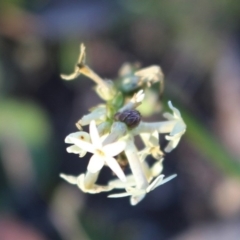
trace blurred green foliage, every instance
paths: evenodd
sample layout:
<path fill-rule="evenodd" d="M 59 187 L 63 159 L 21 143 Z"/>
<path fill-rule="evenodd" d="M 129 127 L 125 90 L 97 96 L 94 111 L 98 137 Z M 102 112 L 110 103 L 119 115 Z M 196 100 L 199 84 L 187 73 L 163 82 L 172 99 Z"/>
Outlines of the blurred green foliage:
<path fill-rule="evenodd" d="M 49 141 L 51 134 L 51 128 L 47 116 L 41 108 L 35 104 L 29 101 L 25 101 L 10 99 L 9 100 L 5 99 L 1 99 L 0 104 L 0 136 L 6 134 L 12 134 L 17 136 L 21 136 L 22 140 L 30 147 L 36 147 L 36 146 L 40 147 L 45 145 Z"/>

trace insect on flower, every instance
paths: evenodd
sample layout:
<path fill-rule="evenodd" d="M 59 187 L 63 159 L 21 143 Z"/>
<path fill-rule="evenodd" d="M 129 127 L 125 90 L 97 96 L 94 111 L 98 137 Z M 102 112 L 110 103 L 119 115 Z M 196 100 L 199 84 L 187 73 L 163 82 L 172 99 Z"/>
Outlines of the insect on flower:
<path fill-rule="evenodd" d="M 138 126 L 141 120 L 141 115 L 139 111 L 132 109 L 134 110 L 124 110 L 126 111 L 116 113 L 114 117 L 115 119 L 115 120 L 123 122 L 130 128 L 134 128 Z"/>
<path fill-rule="evenodd" d="M 186 130 L 186 125 L 178 109 L 174 107 L 169 100 L 168 104 L 173 113 L 164 113 L 165 121 L 147 122 L 142 121 L 142 117 L 140 112 L 136 110 L 140 105 L 142 107 L 141 112 L 144 117 L 144 110 L 152 106 L 149 100 L 157 94 L 150 87 L 155 83 L 160 82 L 161 89 L 159 95 L 161 95 L 163 88 L 163 74 L 160 67 L 155 65 L 141 69 L 137 69 L 133 65 L 128 64 L 123 67 L 118 79 L 115 81 L 103 79 L 86 64 L 86 58 L 85 47 L 82 43 L 80 47 L 80 55 L 76 66 L 73 73 L 69 75 L 62 74 L 61 77 L 66 80 L 72 80 L 82 74 L 94 81 L 96 85 L 94 89 L 97 94 L 104 102 L 90 109 L 88 114 L 83 115 L 76 125 L 80 131 L 69 134 L 65 139 L 65 142 L 72 145 L 67 147 L 67 152 L 77 154 L 81 157 L 85 156 L 87 152 L 92 153 L 85 173 L 81 173 L 77 176 L 67 175 L 63 173 L 59 176 L 71 184 L 77 185 L 82 192 L 93 194 L 109 191 L 116 189 L 126 189 L 121 193 L 114 193 L 107 196 L 112 198 L 125 197 L 129 196 L 131 205 L 135 205 L 143 199 L 146 194 L 176 177 L 176 173 L 164 179 L 163 168 L 163 159 L 164 155 L 159 144 L 159 136 L 162 134 L 167 134 L 166 138 L 169 142 L 164 151 L 167 153 L 173 150 L 178 144 L 182 136 Z M 109 167 L 118 179 L 109 181 L 107 185 L 99 185 L 97 181 L 100 173 L 105 166 Z M 137 135 L 141 137 L 144 146 L 141 150 L 137 145 L 135 140 Z M 149 155 L 153 156 L 155 162 L 150 166 L 146 160 Z M 89 133 L 84 131 L 82 127 L 89 125 Z M 145 104 L 142 102 L 146 96 Z M 129 167 L 131 174 L 127 173 Z M 154 109 L 149 112 L 156 112 Z"/>

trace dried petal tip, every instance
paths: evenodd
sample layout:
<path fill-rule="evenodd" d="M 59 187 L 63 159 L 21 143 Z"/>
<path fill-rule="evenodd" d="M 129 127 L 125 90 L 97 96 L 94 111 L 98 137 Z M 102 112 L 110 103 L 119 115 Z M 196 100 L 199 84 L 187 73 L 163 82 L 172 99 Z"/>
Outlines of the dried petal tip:
<path fill-rule="evenodd" d="M 124 122 L 129 128 L 134 128 L 138 126 L 141 120 L 141 115 L 139 111 L 135 110 L 124 110 L 126 111 L 116 113 L 114 117 L 116 121 Z"/>

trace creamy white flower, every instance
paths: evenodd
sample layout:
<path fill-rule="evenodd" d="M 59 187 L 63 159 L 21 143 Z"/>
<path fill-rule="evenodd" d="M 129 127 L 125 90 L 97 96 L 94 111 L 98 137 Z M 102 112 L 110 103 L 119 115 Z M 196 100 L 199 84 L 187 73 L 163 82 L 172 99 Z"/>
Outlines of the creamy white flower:
<path fill-rule="evenodd" d="M 185 133 L 186 129 L 186 125 L 183 120 L 181 116 L 180 111 L 172 105 L 171 101 L 169 101 L 168 104 L 171 109 L 172 109 L 173 113 L 173 114 L 168 113 L 164 113 L 163 116 L 169 120 L 176 120 L 176 122 L 170 133 L 166 137 L 166 138 L 169 142 L 167 146 L 166 146 L 164 150 L 167 152 L 169 152 L 173 150 L 178 144 L 183 134 Z"/>
<path fill-rule="evenodd" d="M 174 174 L 164 179 L 164 175 L 159 175 L 148 187 L 144 189 L 140 189 L 133 187 L 126 188 L 126 192 L 122 193 L 108 195 L 109 198 L 118 198 L 130 196 L 132 197 L 130 199 L 131 205 L 135 205 L 141 201 L 145 196 L 145 195 L 159 186 L 171 180 L 177 176 L 178 175 Z"/>
<path fill-rule="evenodd" d="M 75 142 L 71 139 L 81 139 L 79 140 L 84 141 L 89 143 L 91 142 L 90 137 L 90 136 L 87 132 L 81 131 L 77 131 L 79 132 L 72 133 L 68 135 L 65 139 L 65 143 L 74 144 L 74 145 L 72 145 L 66 149 L 68 153 L 80 154 L 79 155 L 80 157 L 84 157 L 86 155 L 86 151 L 81 148 L 73 143 Z"/>
<path fill-rule="evenodd" d="M 75 176 L 63 174 L 60 174 L 60 177 L 67 181 L 69 183 L 75 185 L 77 185 L 82 191 L 86 193 L 95 194 L 97 193 L 110 191 L 114 188 L 111 186 L 104 186 L 95 184 L 91 185 L 91 187 L 86 186 L 85 181 L 84 183 L 85 175 L 86 174 L 80 174 L 79 176 Z"/>
<path fill-rule="evenodd" d="M 141 133 L 140 136 L 142 140 L 145 145 L 145 147 L 141 152 L 140 150 L 139 154 L 141 161 L 144 161 L 147 155 L 151 154 L 156 160 L 161 160 L 163 155 L 163 153 L 160 148 L 159 141 L 159 135 L 158 131 L 154 131 L 153 133 Z"/>
<path fill-rule="evenodd" d="M 74 138 L 71 138 L 71 141 L 80 148 L 88 152 L 93 153 L 93 155 L 90 159 L 90 161 L 87 168 L 90 172 L 94 173 L 101 170 L 105 163 L 112 169 L 112 170 L 122 181 L 126 181 L 126 178 L 121 168 L 114 157 L 113 156 L 117 155 L 125 149 L 126 143 L 122 141 L 120 141 L 103 146 L 102 142 L 98 133 L 95 121 L 91 121 L 89 130 L 90 132 L 91 143 Z"/>
<path fill-rule="evenodd" d="M 163 161 L 154 163 L 152 167 L 149 167 L 148 163 L 144 162 L 141 163 L 144 173 L 148 182 L 149 183 L 162 172 L 163 168 L 162 162 Z M 113 187 L 117 189 L 123 189 L 136 186 L 136 182 L 134 176 L 131 174 L 130 174 L 126 176 L 127 181 L 125 182 L 123 182 L 118 179 L 116 179 L 109 181 L 108 185 Z"/>

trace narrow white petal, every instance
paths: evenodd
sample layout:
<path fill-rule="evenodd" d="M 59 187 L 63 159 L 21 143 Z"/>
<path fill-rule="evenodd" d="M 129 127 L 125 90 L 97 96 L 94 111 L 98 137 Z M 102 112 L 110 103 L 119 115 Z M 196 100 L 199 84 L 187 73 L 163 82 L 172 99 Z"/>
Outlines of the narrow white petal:
<path fill-rule="evenodd" d="M 102 145 L 98 131 L 96 125 L 95 121 L 91 121 L 90 124 L 89 129 L 92 142 L 93 146 L 97 149 L 99 149 L 103 146 Z"/>
<path fill-rule="evenodd" d="M 186 126 L 183 121 L 178 121 L 175 125 L 170 133 L 171 136 L 178 135 L 176 134 L 181 134 L 181 135 L 185 132 L 186 128 Z"/>
<path fill-rule="evenodd" d="M 159 175 L 147 188 L 147 192 L 149 192 L 153 190 L 158 186 L 160 185 L 163 180 L 164 176 L 165 175 Z"/>
<path fill-rule="evenodd" d="M 68 153 L 72 153 L 81 155 L 83 157 L 86 153 L 86 151 L 82 150 L 82 149 L 75 145 L 71 145 L 73 146 L 70 146 L 66 149 Z"/>
<path fill-rule="evenodd" d="M 149 187 L 149 192 L 162 185 L 167 182 L 168 182 L 177 176 L 177 174 L 174 174 L 166 178 L 161 180 L 162 181 L 158 181 L 156 184 L 155 183 L 153 187 L 152 185 L 153 185 L 152 183 Z M 163 176 L 165 175 L 161 175 L 158 177 Z M 150 186 L 152 186 L 151 188 L 150 190 Z M 156 177 L 155 181 L 157 179 Z"/>
<path fill-rule="evenodd" d="M 164 151 L 168 153 L 172 151 L 174 149 L 173 145 L 173 141 L 170 141 L 165 148 Z"/>
<path fill-rule="evenodd" d="M 86 192 L 85 189 L 84 182 L 85 174 L 82 174 L 78 176 L 77 180 L 77 184 L 78 188 L 84 192 Z"/>
<path fill-rule="evenodd" d="M 181 119 L 181 115 L 179 110 L 172 105 L 171 101 L 168 101 L 169 108 L 171 108 L 174 114 L 175 118 L 177 118 Z"/>
<path fill-rule="evenodd" d="M 153 165 L 151 168 L 151 175 L 154 177 L 158 176 L 162 171 L 163 169 L 163 165 L 161 161 L 159 161 L 154 164 Z"/>
<path fill-rule="evenodd" d="M 174 120 L 175 119 L 173 115 L 171 113 L 167 112 L 165 112 L 164 114 L 163 112 L 163 117 L 169 120 Z"/>
<path fill-rule="evenodd" d="M 102 148 L 104 152 L 107 156 L 111 156 L 112 157 L 117 155 L 122 152 L 125 148 L 126 147 L 126 143 L 123 141 L 118 141 L 120 142 L 116 142 L 103 146 Z"/>
<path fill-rule="evenodd" d="M 124 173 L 120 166 L 119 165 L 115 158 L 106 156 L 105 155 L 104 159 L 107 164 L 111 169 L 117 176 L 121 181 L 126 182 L 126 178 Z"/>
<path fill-rule="evenodd" d="M 165 150 L 164 148 L 165 152 L 171 152 L 178 144 L 181 138 L 176 136 L 177 137 L 173 136 L 174 137 L 170 136 L 166 136 L 166 139 L 170 141 L 169 142 L 165 148 Z"/>
<path fill-rule="evenodd" d="M 141 133 L 140 136 L 143 142 L 147 147 L 148 143 L 150 136 L 151 133 Z"/>
<path fill-rule="evenodd" d="M 118 198 L 130 196 L 132 195 L 126 192 L 125 193 L 121 193 L 108 195 L 108 198 Z"/>
<path fill-rule="evenodd" d="M 121 180 L 117 179 L 112 180 L 108 182 L 108 186 L 109 185 L 117 189 L 125 189 L 127 187 L 132 187 L 136 185 L 136 183 L 133 175 L 128 175 L 127 177 L 126 175 L 127 182 L 122 182 Z"/>
<path fill-rule="evenodd" d="M 138 204 L 142 199 L 143 201 L 143 199 L 145 196 L 145 194 L 137 196 L 133 196 L 130 198 L 130 202 L 132 206 L 134 206 Z"/>
<path fill-rule="evenodd" d="M 149 140 L 153 147 L 154 146 L 159 146 L 159 135 L 158 131 L 154 131 L 150 137 Z"/>
<path fill-rule="evenodd" d="M 82 158 L 88 153 L 85 151 L 81 151 L 83 152 L 79 153 L 79 157 Z"/>
<path fill-rule="evenodd" d="M 95 152 L 95 149 L 93 145 L 92 144 L 85 141 L 83 141 L 79 139 L 70 137 L 71 141 L 80 148 L 88 152 L 93 153 Z"/>
<path fill-rule="evenodd" d="M 148 182 L 149 182 L 149 178 L 151 177 L 151 173 L 148 163 L 146 161 L 142 161 L 144 162 L 141 162 L 142 168 L 144 172 Z"/>
<path fill-rule="evenodd" d="M 111 191 L 113 188 L 112 186 L 106 186 L 96 185 L 94 186 L 96 190 L 98 193 L 103 192 Z"/>
<path fill-rule="evenodd" d="M 104 159 L 96 154 L 94 154 L 90 159 L 88 166 L 87 165 L 87 170 L 92 173 L 95 173 L 101 170 L 104 165 Z"/>
<path fill-rule="evenodd" d="M 142 89 L 138 91 L 135 97 L 135 100 L 137 103 L 142 102 L 145 96 L 144 92 Z"/>
<path fill-rule="evenodd" d="M 161 183 L 160 186 L 161 185 L 162 185 L 176 177 L 177 177 L 177 174 L 174 174 L 164 179 L 163 180 Z M 158 187 L 159 185 L 157 186 L 155 187 Z"/>
<path fill-rule="evenodd" d="M 79 179 L 75 176 L 70 175 L 60 174 L 60 177 L 67 181 L 68 182 L 75 185 L 76 183 L 77 185 L 77 179 Z"/>
<path fill-rule="evenodd" d="M 146 193 L 145 189 L 143 189 L 132 187 L 128 187 L 130 188 L 126 188 L 126 191 L 131 194 L 131 195 L 136 196 L 142 195 Z"/>
<path fill-rule="evenodd" d="M 75 132 L 68 135 L 65 139 L 65 143 L 70 143 L 71 145 L 72 141 L 71 139 L 74 138 L 81 139 L 79 140 L 90 142 L 90 136 L 87 132 L 81 131 L 77 131 L 79 132 Z"/>

